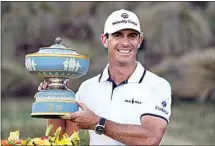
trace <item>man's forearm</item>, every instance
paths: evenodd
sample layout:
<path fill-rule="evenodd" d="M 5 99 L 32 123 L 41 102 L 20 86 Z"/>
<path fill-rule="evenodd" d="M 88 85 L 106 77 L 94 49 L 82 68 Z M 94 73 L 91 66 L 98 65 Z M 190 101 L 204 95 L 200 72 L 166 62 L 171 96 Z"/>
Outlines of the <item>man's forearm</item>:
<path fill-rule="evenodd" d="M 139 125 L 120 124 L 108 120 L 106 122 L 105 135 L 109 136 L 110 137 L 127 145 L 159 145 L 159 141 L 161 140 L 156 139 L 156 137 L 153 133 L 153 132 L 143 126 Z"/>

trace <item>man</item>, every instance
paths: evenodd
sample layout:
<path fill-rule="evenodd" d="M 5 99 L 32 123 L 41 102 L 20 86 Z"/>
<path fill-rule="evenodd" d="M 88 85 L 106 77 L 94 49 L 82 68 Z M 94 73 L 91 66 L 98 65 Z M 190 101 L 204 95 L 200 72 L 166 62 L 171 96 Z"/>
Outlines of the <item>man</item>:
<path fill-rule="evenodd" d="M 90 134 L 90 145 L 119 145 L 123 144 L 128 145 L 159 145 L 160 142 L 166 130 L 171 112 L 171 88 L 169 83 L 164 79 L 146 70 L 140 63 L 136 61 L 137 52 L 143 39 L 138 18 L 134 13 L 123 9 L 113 12 L 107 19 L 105 23 L 104 32 L 101 36 L 101 41 L 108 50 L 109 63 L 103 71 L 102 73 L 82 83 L 76 95 L 78 101 L 77 103 L 82 110 L 62 117 L 63 120 L 49 120 L 48 124 L 54 124 L 55 128 L 61 126 L 64 132 L 72 134 L 73 130 L 84 129 L 88 129 Z"/>

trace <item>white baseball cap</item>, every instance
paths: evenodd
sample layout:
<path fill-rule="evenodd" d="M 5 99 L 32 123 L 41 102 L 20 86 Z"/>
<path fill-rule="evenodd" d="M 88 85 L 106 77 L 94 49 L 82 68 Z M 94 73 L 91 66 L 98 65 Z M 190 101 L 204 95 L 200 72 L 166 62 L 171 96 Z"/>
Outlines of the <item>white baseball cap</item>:
<path fill-rule="evenodd" d="M 142 34 L 138 17 L 137 18 L 136 14 L 130 11 L 122 9 L 118 10 L 117 10 L 113 12 L 112 12 L 106 20 L 104 28 L 104 34 L 109 33 L 107 34 L 111 34 L 120 30 L 125 29 L 132 29 L 137 31 Z"/>

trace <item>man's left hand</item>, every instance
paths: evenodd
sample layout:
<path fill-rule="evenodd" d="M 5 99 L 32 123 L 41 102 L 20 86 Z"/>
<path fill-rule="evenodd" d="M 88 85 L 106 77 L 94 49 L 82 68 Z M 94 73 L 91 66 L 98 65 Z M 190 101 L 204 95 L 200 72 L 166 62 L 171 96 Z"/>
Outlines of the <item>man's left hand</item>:
<path fill-rule="evenodd" d="M 100 117 L 98 116 L 87 107 L 84 103 L 77 101 L 75 102 L 80 106 L 82 110 L 81 111 L 73 112 L 75 113 L 70 113 L 66 115 L 61 117 L 62 119 L 69 120 L 75 123 L 78 127 L 78 128 L 82 129 L 95 130 L 96 123 L 97 124 L 99 121 Z"/>

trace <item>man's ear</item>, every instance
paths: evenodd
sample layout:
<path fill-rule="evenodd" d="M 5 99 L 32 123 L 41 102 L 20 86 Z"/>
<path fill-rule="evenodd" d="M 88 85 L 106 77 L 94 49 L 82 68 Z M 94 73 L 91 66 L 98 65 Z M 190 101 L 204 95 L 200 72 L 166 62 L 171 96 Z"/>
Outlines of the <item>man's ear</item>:
<path fill-rule="evenodd" d="M 139 42 L 138 46 L 138 50 L 139 49 L 142 43 L 143 39 L 143 34 L 140 34 Z"/>
<path fill-rule="evenodd" d="M 101 34 L 101 41 L 105 48 L 107 48 L 107 36 L 106 38 L 105 34 Z"/>

